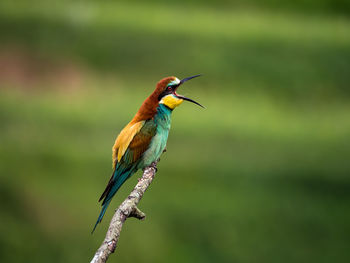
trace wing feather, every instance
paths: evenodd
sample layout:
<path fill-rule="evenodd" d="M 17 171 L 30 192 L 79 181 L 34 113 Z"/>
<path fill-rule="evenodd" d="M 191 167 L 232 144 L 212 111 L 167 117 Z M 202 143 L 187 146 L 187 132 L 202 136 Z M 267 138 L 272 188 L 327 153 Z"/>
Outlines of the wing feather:
<path fill-rule="evenodd" d="M 133 123 L 131 122 L 122 130 L 118 136 L 112 149 L 113 155 L 112 154 L 113 164 L 113 168 L 115 168 L 116 163 L 120 161 L 128 148 L 129 145 L 133 139 L 136 134 L 140 131 L 143 126 L 145 122 L 146 121 L 141 121 L 139 122 Z"/>
<path fill-rule="evenodd" d="M 152 139 L 156 132 L 156 127 L 152 119 L 147 121 L 143 121 L 133 124 L 129 124 L 122 130 L 117 139 L 113 147 L 113 165 L 114 169 L 111 177 L 106 187 L 99 200 L 100 201 L 105 198 L 107 198 L 109 193 L 113 187 L 120 176 L 125 173 L 137 167 L 137 163 L 141 158 L 142 154 L 147 150 L 150 143 Z"/>
<path fill-rule="evenodd" d="M 132 162 L 135 162 L 140 159 L 143 153 L 147 150 L 150 143 L 154 135 L 154 134 L 150 132 L 146 133 L 142 130 L 137 134 L 135 136 L 129 146 L 129 151 L 132 152 Z"/>
<path fill-rule="evenodd" d="M 153 120 L 148 120 L 146 121 L 142 121 L 131 125 L 129 124 L 123 129 L 117 139 L 113 148 L 113 166 L 115 169 L 117 163 L 130 165 L 140 159 L 142 155 L 147 149 L 152 139 L 156 132 L 156 128 L 155 124 Z"/>

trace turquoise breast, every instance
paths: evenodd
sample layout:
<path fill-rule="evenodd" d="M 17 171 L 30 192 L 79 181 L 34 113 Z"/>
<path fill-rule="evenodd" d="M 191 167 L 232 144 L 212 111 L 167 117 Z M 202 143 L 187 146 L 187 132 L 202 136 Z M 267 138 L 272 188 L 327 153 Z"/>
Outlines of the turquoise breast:
<path fill-rule="evenodd" d="M 162 104 L 160 104 L 157 109 L 157 113 L 153 119 L 153 123 L 156 127 L 156 133 L 152 139 L 148 148 L 143 155 L 142 160 L 140 163 L 139 168 L 144 168 L 148 166 L 153 162 L 159 159 L 164 150 L 165 149 L 171 124 L 171 116 L 172 110 Z"/>

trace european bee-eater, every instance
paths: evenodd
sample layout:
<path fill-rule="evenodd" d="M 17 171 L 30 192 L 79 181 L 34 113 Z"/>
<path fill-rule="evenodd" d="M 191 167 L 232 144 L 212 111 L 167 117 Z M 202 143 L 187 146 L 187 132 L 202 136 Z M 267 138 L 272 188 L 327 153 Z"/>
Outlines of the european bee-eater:
<path fill-rule="evenodd" d="M 170 127 L 172 111 L 185 100 L 196 104 L 202 107 L 198 102 L 176 93 L 178 87 L 187 81 L 201 75 L 196 75 L 180 80 L 175 77 L 166 77 L 158 82 L 154 91 L 143 103 L 134 117 L 119 134 L 112 149 L 113 169 L 112 175 L 106 187 L 99 200 L 103 200 L 102 205 L 102 209 L 92 232 L 94 231 L 98 223 L 100 223 L 110 202 L 117 191 L 125 181 L 129 178 L 139 169 L 143 169 L 159 159 L 166 146 Z"/>

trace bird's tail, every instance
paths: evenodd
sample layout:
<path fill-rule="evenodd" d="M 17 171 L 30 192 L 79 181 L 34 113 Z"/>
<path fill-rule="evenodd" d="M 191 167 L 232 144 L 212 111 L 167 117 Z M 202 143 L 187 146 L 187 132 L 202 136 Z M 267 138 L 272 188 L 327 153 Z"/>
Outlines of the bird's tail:
<path fill-rule="evenodd" d="M 104 215 L 112 199 L 112 198 L 125 181 L 134 173 L 133 169 L 130 169 L 119 175 L 117 170 L 116 169 L 112 176 L 106 188 L 99 201 L 103 200 L 102 204 L 102 208 L 96 223 L 91 233 L 93 233 L 99 223 L 101 222 Z"/>
<path fill-rule="evenodd" d="M 98 218 L 96 223 L 95 224 L 93 229 L 91 233 L 92 234 L 95 230 L 98 224 L 101 222 L 104 215 L 111 200 L 110 198 L 110 200 L 106 202 L 103 206 Z"/>

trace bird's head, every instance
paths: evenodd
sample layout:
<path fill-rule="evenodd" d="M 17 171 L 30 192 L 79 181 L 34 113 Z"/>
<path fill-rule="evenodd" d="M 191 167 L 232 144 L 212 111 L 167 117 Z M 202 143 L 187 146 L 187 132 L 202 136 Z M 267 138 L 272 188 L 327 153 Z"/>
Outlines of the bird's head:
<path fill-rule="evenodd" d="M 173 109 L 181 104 L 184 100 L 187 101 L 191 102 L 200 106 L 204 108 L 202 105 L 195 101 L 182 95 L 177 94 L 177 88 L 185 82 L 193 78 L 200 76 L 201 75 L 196 75 L 180 80 L 175 77 L 168 77 L 161 80 L 158 83 L 155 91 L 158 97 L 159 104 L 163 104 L 173 110 Z"/>

